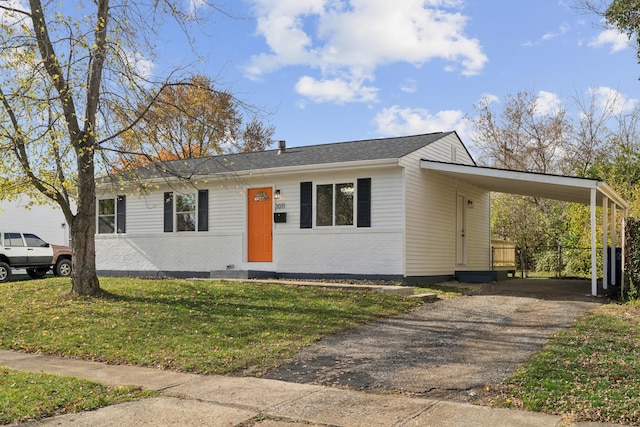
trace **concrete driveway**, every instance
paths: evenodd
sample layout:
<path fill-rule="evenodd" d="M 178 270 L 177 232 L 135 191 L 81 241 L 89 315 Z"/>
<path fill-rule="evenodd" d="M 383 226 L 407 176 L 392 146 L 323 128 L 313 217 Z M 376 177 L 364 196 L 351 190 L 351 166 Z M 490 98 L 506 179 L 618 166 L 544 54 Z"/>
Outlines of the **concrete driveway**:
<path fill-rule="evenodd" d="M 299 383 L 306 383 L 374 391 L 391 391 L 433 398 L 470 402 L 481 398 L 484 387 L 496 384 L 510 375 L 524 361 L 545 343 L 549 335 L 560 329 L 568 327 L 582 313 L 606 302 L 606 298 L 590 296 L 591 282 L 581 280 L 534 280 L 513 279 L 484 285 L 465 285 L 469 290 L 468 295 L 426 304 L 414 312 L 394 317 L 328 337 L 303 350 L 292 360 L 263 377 Z"/>

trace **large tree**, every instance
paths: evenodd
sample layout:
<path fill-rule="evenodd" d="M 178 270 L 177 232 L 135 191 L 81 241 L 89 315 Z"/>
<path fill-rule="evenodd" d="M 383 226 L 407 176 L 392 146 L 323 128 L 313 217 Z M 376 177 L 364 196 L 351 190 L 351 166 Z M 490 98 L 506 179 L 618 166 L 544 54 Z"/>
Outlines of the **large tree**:
<path fill-rule="evenodd" d="M 563 145 L 568 125 L 565 112 L 561 107 L 548 109 L 539 97 L 529 91 L 522 91 L 514 95 L 508 94 L 497 112 L 494 100 L 488 97 L 483 98 L 475 107 L 476 115 L 471 118 L 474 128 L 473 142 L 480 155 L 480 161 L 488 166 L 543 173 L 558 171 L 558 154 Z"/>
<path fill-rule="evenodd" d="M 72 294 L 97 295 L 101 291 L 96 272 L 94 235 L 95 231 L 95 183 L 97 154 L 112 148 L 117 137 L 142 119 L 141 115 L 131 116 L 129 126 L 117 121 L 114 114 L 116 105 L 153 105 L 163 87 L 187 81 L 176 74 L 152 77 L 146 64 L 153 58 L 153 42 L 165 24 L 172 23 L 186 31 L 190 21 L 195 20 L 193 2 L 176 2 L 168 0 L 129 1 L 123 0 L 99 0 L 80 2 L 29 0 L 28 5 L 22 0 L 0 0 L 0 170 L 3 178 L 0 182 L 0 192 L 4 198 L 11 192 L 27 191 L 53 201 L 60 206 L 70 226 L 73 250 Z M 213 10 L 207 2 L 197 2 L 199 8 Z"/>
<path fill-rule="evenodd" d="M 640 109 L 629 111 L 621 108 L 617 92 L 613 91 L 605 93 L 590 89 L 585 96 L 576 95 L 573 99 L 578 113 L 570 117 L 561 109 L 541 108 L 541 99 L 527 92 L 510 95 L 501 103 L 486 99 L 476 106 L 476 114 L 473 118 L 475 150 L 480 154 L 480 163 L 495 167 L 535 172 L 556 173 L 604 180 L 631 202 L 631 213 L 640 212 L 640 199 L 637 195 L 640 188 Z M 494 195 L 492 202 L 492 230 L 494 238 L 505 239 L 529 248 L 559 246 L 580 247 L 590 242 L 588 207 L 571 205 L 562 202 L 510 195 Z M 577 252 L 572 258 L 574 274 L 586 254 Z"/>
<path fill-rule="evenodd" d="M 273 127 L 265 124 L 254 115 L 245 122 L 241 103 L 229 92 L 215 88 L 210 78 L 202 75 L 195 75 L 184 85 L 168 85 L 162 88 L 153 104 L 141 103 L 131 111 L 128 103 L 117 108 L 117 118 L 122 127 L 129 127 L 118 139 L 115 149 L 116 154 L 112 169 L 117 171 L 141 166 L 150 162 L 203 157 L 234 152 L 262 151 L 272 143 Z M 130 127 L 131 116 L 141 118 Z"/>
<path fill-rule="evenodd" d="M 474 147 L 480 154 L 479 163 L 489 166 L 508 169 L 542 173 L 558 173 L 561 168 L 561 159 L 566 148 L 566 142 L 573 129 L 564 110 L 559 103 L 548 99 L 544 99 L 530 91 L 523 91 L 513 95 L 507 95 L 504 101 L 499 103 L 490 98 L 483 99 L 475 107 L 476 115 L 471 118 L 474 129 Z M 492 198 L 492 237 L 496 239 L 507 240 L 522 248 L 540 248 L 555 244 L 559 233 L 556 226 L 562 221 L 549 221 L 560 211 L 557 207 L 557 202 L 530 197 L 508 194 L 494 194 Z"/>

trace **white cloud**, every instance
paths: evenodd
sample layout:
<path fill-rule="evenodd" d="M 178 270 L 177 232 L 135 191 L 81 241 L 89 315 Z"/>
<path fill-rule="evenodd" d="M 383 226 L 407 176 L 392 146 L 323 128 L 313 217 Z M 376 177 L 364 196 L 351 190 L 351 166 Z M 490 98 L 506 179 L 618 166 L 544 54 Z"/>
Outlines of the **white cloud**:
<path fill-rule="evenodd" d="M 595 88 L 589 88 L 588 92 L 593 98 L 597 106 L 601 109 L 606 111 L 610 111 L 614 114 L 620 114 L 629 112 L 639 105 L 639 100 L 637 99 L 626 97 L 625 95 L 618 91 L 609 87 L 602 86 Z"/>
<path fill-rule="evenodd" d="M 544 91 L 540 91 L 537 95 L 535 112 L 537 115 L 541 115 L 554 114 L 561 110 L 563 102 L 556 94 L 549 92 Z"/>
<path fill-rule="evenodd" d="M 129 65 L 134 72 L 144 80 L 147 80 L 152 77 L 155 69 L 155 63 L 151 60 L 147 59 L 143 57 L 142 53 L 136 51 L 126 50 L 125 53 Z"/>
<path fill-rule="evenodd" d="M 417 90 L 417 83 L 415 79 L 409 79 L 406 79 L 400 87 L 400 90 L 406 93 L 415 93 Z"/>
<path fill-rule="evenodd" d="M 480 101 L 488 104 L 495 103 L 493 102 L 499 103 L 500 101 L 499 97 L 496 95 L 490 93 L 486 93 L 481 96 Z"/>
<path fill-rule="evenodd" d="M 197 9 L 202 8 L 208 5 L 208 4 L 207 0 L 187 0 L 187 5 L 189 14 L 193 15 L 196 13 Z"/>
<path fill-rule="evenodd" d="M 29 11 L 28 7 L 25 1 L 21 0 L 5 0 L 3 6 L 7 9 L 0 9 L 0 25 L 5 25 L 9 26 L 14 25 L 21 23 L 31 28 L 32 26 L 26 15 L 16 12 L 17 11 Z"/>
<path fill-rule="evenodd" d="M 542 40 L 545 41 L 550 40 L 554 38 L 559 37 L 565 34 L 569 31 L 570 27 L 570 26 L 566 24 L 562 24 L 559 28 L 558 31 L 553 32 L 549 32 L 545 34 L 542 36 Z"/>
<path fill-rule="evenodd" d="M 611 45 L 610 46 L 610 52 L 613 53 L 623 50 L 629 47 L 631 43 L 628 37 L 624 34 L 614 29 L 608 29 L 599 33 L 599 35 L 588 43 L 588 46 L 597 48 Z"/>
<path fill-rule="evenodd" d="M 270 50 L 252 57 L 245 71 L 253 79 L 283 67 L 301 65 L 317 69 L 322 77 L 318 81 L 333 81 L 336 77 L 349 82 L 360 81 L 359 75 L 366 74 L 372 75 L 378 66 L 401 62 L 419 66 L 435 59 L 443 59 L 448 67 L 454 64 L 462 75 L 472 75 L 480 72 L 488 60 L 478 40 L 468 37 L 465 33 L 467 18 L 459 12 L 462 2 L 453 0 L 405 0 L 398 2 L 382 0 L 253 0 L 257 16 L 257 32 L 265 38 Z"/>
<path fill-rule="evenodd" d="M 454 110 L 449 110 L 441 111 L 435 114 L 431 114 L 428 110 L 419 108 L 403 108 L 396 105 L 382 110 L 376 115 L 374 120 L 377 127 L 377 132 L 382 135 L 393 136 L 397 136 L 435 132 L 456 130 L 460 133 L 466 131 L 465 115 L 462 111 Z"/>
<path fill-rule="evenodd" d="M 343 104 L 349 102 L 368 102 L 376 100 L 377 93 L 377 89 L 373 87 L 364 85 L 362 80 L 346 80 L 339 78 L 317 80 L 308 76 L 303 76 L 297 83 L 295 87 L 297 92 L 302 95 L 309 98 L 315 102 L 335 102 L 339 104 Z"/>
<path fill-rule="evenodd" d="M 542 42 L 546 42 L 555 38 L 560 37 L 568 33 L 571 28 L 568 24 L 561 24 L 557 31 L 551 31 L 543 34 L 541 38 L 535 41 L 527 41 L 522 44 L 523 46 L 528 47 L 539 46 Z"/>

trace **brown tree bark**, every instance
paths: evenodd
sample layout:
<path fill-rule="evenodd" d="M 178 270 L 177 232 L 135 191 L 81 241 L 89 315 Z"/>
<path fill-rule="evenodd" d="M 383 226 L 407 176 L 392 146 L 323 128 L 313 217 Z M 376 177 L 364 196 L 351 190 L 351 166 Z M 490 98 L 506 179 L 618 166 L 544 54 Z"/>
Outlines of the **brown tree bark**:
<path fill-rule="evenodd" d="M 95 211 L 95 202 L 94 151 L 90 148 L 78 150 L 78 205 L 77 212 L 70 223 L 72 242 L 72 294 L 87 296 L 96 296 L 100 294 L 101 290 L 96 270 L 95 247 L 95 241 L 94 237 L 96 229 Z"/>

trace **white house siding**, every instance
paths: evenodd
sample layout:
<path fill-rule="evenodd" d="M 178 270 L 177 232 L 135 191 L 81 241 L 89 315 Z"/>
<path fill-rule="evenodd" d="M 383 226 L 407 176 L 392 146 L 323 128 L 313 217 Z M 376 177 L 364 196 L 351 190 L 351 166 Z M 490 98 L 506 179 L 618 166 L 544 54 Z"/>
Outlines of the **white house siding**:
<path fill-rule="evenodd" d="M 225 269 L 227 265 L 241 262 L 242 244 L 244 228 L 243 217 L 239 213 L 245 210 L 244 195 L 241 188 L 216 186 L 209 188 L 209 232 L 164 233 L 163 204 L 165 191 L 182 192 L 195 192 L 194 187 L 176 188 L 163 188 L 151 194 L 140 196 L 133 194 L 126 194 L 126 234 L 96 234 L 96 248 L 97 270 L 102 271 L 122 271 L 135 273 L 146 272 L 151 273 L 160 271 L 177 272 L 207 272 L 213 269 Z M 114 197 L 115 195 L 104 194 L 98 198 Z"/>
<path fill-rule="evenodd" d="M 20 196 L 16 200 L 8 201 L 0 201 L 0 231 L 7 232 L 22 232 L 35 234 L 51 244 L 69 245 L 69 229 L 64 216 L 60 208 L 52 205 L 37 205 L 29 206 L 30 199 L 25 196 Z"/>
<path fill-rule="evenodd" d="M 99 271 L 148 272 L 204 272 L 220 270 L 257 270 L 297 274 L 345 274 L 362 275 L 369 274 L 402 276 L 403 267 L 402 256 L 403 248 L 402 175 L 400 168 L 350 169 L 344 167 L 338 170 L 278 175 L 244 177 L 229 181 L 223 186 L 221 181 L 213 180 L 208 184 L 200 184 L 199 188 L 209 188 L 209 232 L 163 233 L 163 193 L 169 189 L 159 189 L 156 193 L 143 197 L 127 194 L 126 207 L 126 234 L 96 235 L 97 266 Z M 300 230 L 300 182 L 312 181 L 314 186 L 325 183 L 355 182 L 360 178 L 372 178 L 371 228 L 358 228 L 354 226 L 316 228 Z M 247 263 L 247 199 L 247 189 L 267 187 L 281 190 L 281 199 L 274 201 L 274 212 L 287 212 L 287 223 L 273 224 L 273 263 Z"/>
<path fill-rule="evenodd" d="M 296 232 L 285 232 L 278 235 L 274 239 L 274 256 L 279 272 L 303 274 L 325 274 L 402 276 L 402 233 L 398 230 L 394 231 L 390 230 L 362 231 L 364 229 L 348 229 L 350 230 L 312 231 L 313 235 L 306 230 L 300 230 Z"/>
<path fill-rule="evenodd" d="M 418 152 L 414 153 L 411 157 L 412 159 L 416 157 L 422 159 L 445 162 L 471 165 L 475 164 L 465 147 L 456 134 L 452 133 L 434 142 Z"/>
<path fill-rule="evenodd" d="M 135 274 L 153 274 L 157 272 L 206 272 L 222 258 L 220 253 L 233 253 L 241 250 L 240 240 L 237 235 L 215 235 L 211 233 L 154 233 L 156 234 L 138 235 L 121 234 L 101 235 L 96 236 L 96 247 L 97 269 L 101 271 L 120 271 Z"/>
<path fill-rule="evenodd" d="M 451 162 L 452 148 L 455 149 L 457 163 L 474 164 L 457 137 L 452 134 L 419 151 L 404 157 L 401 163 L 405 167 L 406 255 L 405 276 L 410 277 L 435 276 L 450 276 L 457 270 L 489 269 L 489 192 L 457 182 L 423 170 L 419 167 L 420 159 Z M 466 261 L 465 265 L 456 265 L 456 202 L 458 193 L 473 202 L 473 209 L 467 209 L 467 219 L 466 238 L 467 242 Z"/>
<path fill-rule="evenodd" d="M 295 176 L 277 184 L 282 193 L 281 202 L 287 207 L 278 211 L 287 211 L 287 224 L 274 224 L 274 265 L 278 272 L 303 274 L 392 275 L 400 277 L 402 273 L 402 191 L 401 168 L 386 168 L 324 172 L 311 175 Z M 315 227 L 315 221 L 312 229 L 300 229 L 299 195 L 300 182 L 312 181 L 315 194 L 316 185 L 321 184 L 348 182 L 355 182 L 359 178 L 372 178 L 371 213 L 371 227 L 361 228 L 355 226 Z M 314 193 L 313 215 L 317 212 Z"/>

